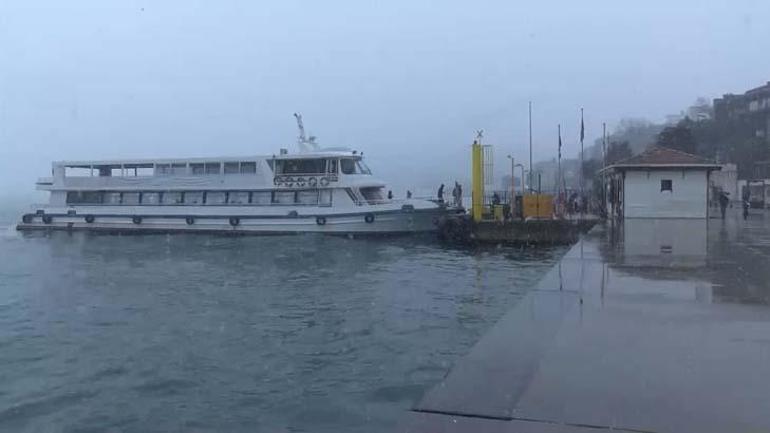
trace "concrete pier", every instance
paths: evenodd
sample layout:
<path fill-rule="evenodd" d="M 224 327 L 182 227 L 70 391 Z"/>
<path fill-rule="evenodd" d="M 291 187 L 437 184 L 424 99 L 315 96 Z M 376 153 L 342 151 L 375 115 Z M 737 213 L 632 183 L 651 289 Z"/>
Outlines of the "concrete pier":
<path fill-rule="evenodd" d="M 597 226 L 571 249 L 556 267 L 480 340 L 466 357 L 457 362 L 443 381 L 427 392 L 405 417 L 398 432 L 594 432 L 601 429 L 626 432 L 707 432 L 770 431 L 770 214 L 756 212 L 744 222 L 735 210 L 725 220 L 629 220 L 613 226 Z"/>
<path fill-rule="evenodd" d="M 463 244 L 571 244 L 578 240 L 580 233 L 585 233 L 599 221 L 597 217 L 588 217 L 584 219 L 555 219 L 523 221 L 519 220 L 502 222 L 492 221 L 473 222 L 468 216 L 454 216 L 441 222 L 439 226 L 439 236 L 446 241 Z"/>

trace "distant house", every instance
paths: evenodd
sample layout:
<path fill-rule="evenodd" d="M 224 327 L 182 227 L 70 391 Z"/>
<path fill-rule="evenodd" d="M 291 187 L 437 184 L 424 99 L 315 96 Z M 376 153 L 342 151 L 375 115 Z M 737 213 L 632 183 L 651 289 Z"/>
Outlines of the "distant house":
<path fill-rule="evenodd" d="M 707 218 L 709 210 L 709 195 L 710 175 L 712 171 L 720 170 L 721 166 L 701 157 L 676 150 L 657 146 L 649 146 L 643 153 L 621 161 L 607 167 L 603 170 L 608 176 L 608 213 L 614 217 L 637 218 Z"/>

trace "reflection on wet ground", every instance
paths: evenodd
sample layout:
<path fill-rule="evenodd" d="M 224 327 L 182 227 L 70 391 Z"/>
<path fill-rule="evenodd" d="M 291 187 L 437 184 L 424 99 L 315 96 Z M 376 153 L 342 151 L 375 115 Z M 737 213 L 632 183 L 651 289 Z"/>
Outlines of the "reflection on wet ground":
<path fill-rule="evenodd" d="M 770 266 L 770 215 L 756 210 L 746 222 L 735 209 L 726 220 L 627 220 L 620 224 L 597 227 L 572 248 L 529 294 L 496 324 L 452 370 L 442 383 L 430 390 L 405 418 L 400 431 L 580 432 L 606 428 L 615 431 L 680 432 L 770 431 L 770 314 L 767 279 Z"/>

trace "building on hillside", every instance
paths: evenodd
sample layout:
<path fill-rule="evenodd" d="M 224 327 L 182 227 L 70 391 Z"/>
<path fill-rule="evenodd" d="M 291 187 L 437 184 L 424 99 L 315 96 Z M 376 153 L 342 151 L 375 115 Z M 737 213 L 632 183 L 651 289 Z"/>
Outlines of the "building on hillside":
<path fill-rule="evenodd" d="M 713 110 L 714 108 L 714 119 L 720 124 L 732 123 L 749 129 L 752 136 L 763 138 L 770 137 L 770 81 L 767 84 L 747 91 L 743 94 L 738 95 L 732 94 L 726 94 L 721 98 L 714 99 Z"/>
<path fill-rule="evenodd" d="M 709 189 L 711 172 L 720 170 L 721 166 L 701 157 L 676 150 L 653 145 L 640 154 L 613 164 L 602 170 L 608 175 L 608 190 L 607 211 L 610 216 L 623 218 L 707 218 L 709 214 Z"/>
<path fill-rule="evenodd" d="M 712 193 L 712 200 L 719 196 L 717 195 L 723 191 L 729 194 L 731 200 L 736 201 L 741 200 L 741 190 L 739 189 L 737 165 L 729 163 L 727 164 L 721 164 L 721 169 L 712 173 L 710 179 L 710 185 Z"/>

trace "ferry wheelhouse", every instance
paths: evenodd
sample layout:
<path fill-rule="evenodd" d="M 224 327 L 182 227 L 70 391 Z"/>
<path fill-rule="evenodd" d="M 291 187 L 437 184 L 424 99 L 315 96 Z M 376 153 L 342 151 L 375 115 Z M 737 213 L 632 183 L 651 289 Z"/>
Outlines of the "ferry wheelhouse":
<path fill-rule="evenodd" d="M 392 200 L 387 198 L 385 183 L 374 178 L 357 151 L 319 151 L 291 154 L 282 149 L 279 155 L 255 157 L 53 162 L 52 177 L 38 179 L 37 189 L 50 192 L 49 204 L 34 206 L 16 227 L 20 230 L 46 229 L 161 232 L 198 231 L 249 233 L 286 233 L 309 232 L 336 233 L 394 233 L 436 231 L 438 220 L 452 210 L 441 203 L 418 199 Z"/>

